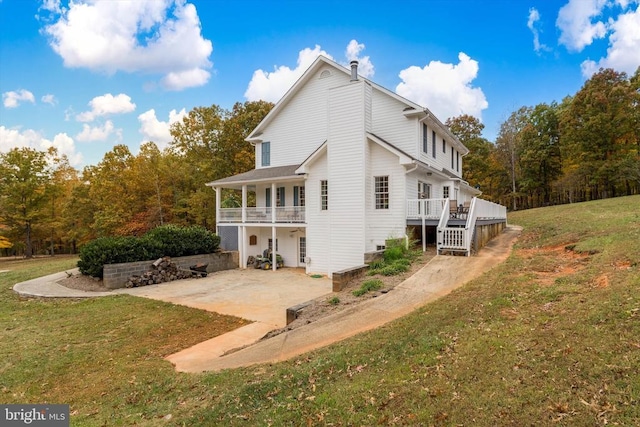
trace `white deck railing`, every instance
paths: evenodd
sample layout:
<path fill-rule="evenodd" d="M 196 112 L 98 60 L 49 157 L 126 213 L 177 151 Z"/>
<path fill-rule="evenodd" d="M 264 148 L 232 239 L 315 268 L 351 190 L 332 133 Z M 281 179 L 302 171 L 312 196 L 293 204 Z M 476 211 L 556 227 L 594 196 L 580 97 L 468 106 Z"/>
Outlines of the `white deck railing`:
<path fill-rule="evenodd" d="M 306 222 L 305 207 L 292 206 L 286 207 L 276 207 L 275 209 L 268 207 L 227 208 L 223 208 L 219 209 L 219 216 L 216 220 L 221 223 L 302 223 Z"/>
<path fill-rule="evenodd" d="M 506 221 L 507 215 L 506 207 L 500 205 L 495 203 L 474 197 L 471 202 L 466 218 L 464 227 L 447 227 L 450 216 L 448 212 L 442 212 L 438 227 L 438 233 L 437 248 L 439 253 L 444 250 L 465 252 L 468 257 L 471 252 L 471 245 L 476 226 L 477 220 L 488 220 L 497 219 Z M 445 205 L 449 205 L 448 198 Z"/>
<path fill-rule="evenodd" d="M 423 217 L 426 219 L 440 219 L 445 203 L 448 211 L 448 199 L 407 199 L 407 219 L 422 219 Z"/>

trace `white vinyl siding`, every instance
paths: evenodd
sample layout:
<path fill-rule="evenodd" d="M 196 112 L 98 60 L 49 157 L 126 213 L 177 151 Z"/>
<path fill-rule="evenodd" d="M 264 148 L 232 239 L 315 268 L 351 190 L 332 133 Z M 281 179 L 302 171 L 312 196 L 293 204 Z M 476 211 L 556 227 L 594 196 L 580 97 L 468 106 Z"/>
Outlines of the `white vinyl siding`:
<path fill-rule="evenodd" d="M 366 177 L 363 172 L 366 167 L 366 141 L 365 133 L 368 123 L 366 101 L 372 88 L 362 80 L 329 90 L 329 122 L 327 143 L 329 194 L 331 268 L 331 272 L 362 264 L 364 251 L 365 184 Z"/>
<path fill-rule="evenodd" d="M 278 114 L 263 131 L 261 138 L 266 141 L 277 141 L 277 144 L 271 144 L 271 166 L 282 166 L 302 163 L 305 159 L 327 139 L 327 91 L 332 88 L 349 82 L 349 75 L 331 69 L 331 76 L 320 78 L 322 68 L 316 75 L 312 76 L 309 80 L 286 105 L 282 107 Z"/>

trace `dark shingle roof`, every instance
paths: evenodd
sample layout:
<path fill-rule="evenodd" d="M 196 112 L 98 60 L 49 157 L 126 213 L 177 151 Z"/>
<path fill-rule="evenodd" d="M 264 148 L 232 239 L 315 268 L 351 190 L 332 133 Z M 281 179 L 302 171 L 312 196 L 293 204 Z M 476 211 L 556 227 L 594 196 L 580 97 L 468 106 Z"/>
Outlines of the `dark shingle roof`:
<path fill-rule="evenodd" d="M 205 184 L 211 186 L 216 186 L 226 184 L 241 184 L 258 181 L 269 180 L 277 178 L 289 178 L 297 176 L 295 172 L 299 165 L 286 165 L 288 166 L 272 167 L 256 169 L 247 172 L 224 178 Z"/>

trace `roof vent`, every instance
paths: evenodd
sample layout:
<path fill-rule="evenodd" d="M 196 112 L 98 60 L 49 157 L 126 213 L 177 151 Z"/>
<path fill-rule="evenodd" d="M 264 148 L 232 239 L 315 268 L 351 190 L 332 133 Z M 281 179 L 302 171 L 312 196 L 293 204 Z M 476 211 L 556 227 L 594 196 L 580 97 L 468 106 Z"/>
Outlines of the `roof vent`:
<path fill-rule="evenodd" d="M 356 60 L 354 60 L 350 62 L 351 72 L 351 81 L 357 81 L 358 79 L 358 61 Z"/>

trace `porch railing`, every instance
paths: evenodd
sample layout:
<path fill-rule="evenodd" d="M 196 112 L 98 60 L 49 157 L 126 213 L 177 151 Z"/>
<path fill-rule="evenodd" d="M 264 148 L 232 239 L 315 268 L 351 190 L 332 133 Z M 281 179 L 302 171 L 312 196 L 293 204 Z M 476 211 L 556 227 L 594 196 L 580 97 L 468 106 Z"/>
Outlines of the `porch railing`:
<path fill-rule="evenodd" d="M 443 212 L 440 218 L 438 229 L 438 254 L 442 251 L 457 251 L 464 252 L 468 257 L 471 253 L 471 246 L 476 226 L 476 222 L 480 219 L 485 220 L 491 219 L 506 220 L 507 216 L 506 207 L 498 204 L 474 197 L 471 202 L 464 227 L 448 227 L 449 216 L 448 212 Z M 445 204 L 449 205 L 448 199 Z"/>
<path fill-rule="evenodd" d="M 407 219 L 438 219 L 441 217 L 446 201 L 447 211 L 448 209 L 448 199 L 407 199 Z"/>
<path fill-rule="evenodd" d="M 270 223 L 274 222 L 279 223 L 304 223 L 306 220 L 305 207 L 295 206 L 288 206 L 286 207 L 275 207 L 277 208 L 263 207 L 231 208 L 223 208 L 219 209 L 219 217 L 216 219 L 221 223 Z"/>

